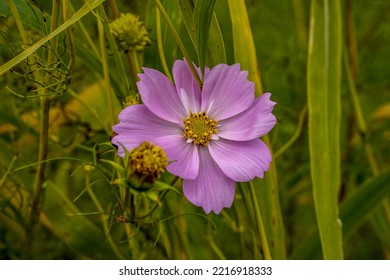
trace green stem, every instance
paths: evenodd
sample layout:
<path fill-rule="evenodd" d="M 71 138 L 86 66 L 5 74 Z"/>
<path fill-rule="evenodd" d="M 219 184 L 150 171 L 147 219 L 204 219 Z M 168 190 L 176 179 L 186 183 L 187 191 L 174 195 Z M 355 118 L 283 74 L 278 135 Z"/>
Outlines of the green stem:
<path fill-rule="evenodd" d="M 75 61 L 76 58 L 75 47 L 73 39 L 72 31 L 69 27 L 66 31 L 69 51 L 70 55 L 70 61 L 68 67 L 69 71 L 73 68 Z M 64 21 L 67 21 L 70 17 L 70 6 L 69 1 L 63 1 L 63 15 Z"/>
<path fill-rule="evenodd" d="M 40 203 L 43 183 L 45 175 L 46 164 L 47 154 L 48 132 L 48 125 L 50 106 L 50 102 L 47 97 L 41 98 L 40 123 L 40 133 L 39 148 L 38 163 L 35 181 L 34 188 L 34 192 L 32 206 L 30 216 L 30 223 L 35 224 L 36 220 L 39 215 L 40 211 Z"/>
<path fill-rule="evenodd" d="M 147 213 L 136 218 L 137 221 L 144 219 L 152 214 L 160 205 L 160 203 L 156 203 Z M 159 198 L 159 202 L 161 202 L 168 193 L 169 191 L 169 189 L 167 189 L 162 192 Z M 177 181 L 179 179 L 176 175 L 175 177 L 170 184 L 170 186 L 174 186 L 174 185 Z"/>
<path fill-rule="evenodd" d="M 116 18 L 120 17 L 120 13 L 116 3 L 116 0 L 110 0 L 108 1 L 108 5 L 109 5 L 112 12 L 115 18 Z"/>
<path fill-rule="evenodd" d="M 295 0 L 293 1 L 292 2 L 294 15 L 296 31 L 298 39 L 298 42 L 301 49 L 302 50 L 306 49 L 307 35 L 307 27 L 304 9 L 304 5 L 302 1 L 303 0 Z"/>
<path fill-rule="evenodd" d="M 0 180 L 0 189 L 1 189 L 7 178 L 10 173 L 17 158 L 18 157 L 14 156 L 9 164 L 7 169 L 3 175 L 3 176 Z"/>
<path fill-rule="evenodd" d="M 87 44 L 85 44 L 88 49 L 90 49 L 97 58 L 99 57 L 99 52 L 95 44 L 95 43 L 91 37 L 91 35 L 86 28 L 81 20 L 80 19 L 77 23 L 78 27 L 82 34 L 81 36 L 86 43 Z M 71 3 L 68 0 L 67 3 L 69 6 L 71 12 L 73 13 L 75 12 L 73 7 Z"/>
<path fill-rule="evenodd" d="M 361 105 L 352 74 L 351 67 L 348 60 L 348 54 L 346 48 L 344 48 L 344 63 L 348 82 L 349 90 L 353 104 L 358 126 L 359 133 L 363 141 L 364 145 L 365 152 L 369 163 L 370 168 L 374 176 L 379 175 L 380 171 L 376 160 L 371 146 L 369 142 L 368 135 L 367 125 L 362 110 Z M 385 199 L 382 205 L 388 224 L 390 224 L 390 205 L 389 200 Z"/>
<path fill-rule="evenodd" d="M 209 246 L 211 249 L 220 260 L 226 260 L 226 258 L 225 256 L 219 247 L 215 244 L 212 234 L 211 229 L 211 224 L 208 224 L 207 227 L 207 231 L 208 233 L 206 238 L 209 244 Z"/>
<path fill-rule="evenodd" d="M 13 1 L 14 0 L 7 0 L 7 3 L 11 11 L 18 29 L 23 45 L 23 49 L 30 44 L 29 40 L 24 28 L 23 22 L 17 9 Z M 30 70 L 29 70 L 32 74 L 35 80 L 39 81 L 40 76 L 39 71 L 34 71 L 36 67 L 35 59 L 34 56 L 28 56 L 27 59 Z"/>
<path fill-rule="evenodd" d="M 241 220 L 239 214 L 239 209 L 237 208 L 237 204 L 235 204 L 234 209 L 235 217 L 236 229 L 238 237 L 239 243 L 238 241 L 238 246 L 240 253 L 240 259 L 245 259 L 244 248 L 245 250 L 245 246 L 244 233 L 244 229 L 243 231 L 244 226 L 241 224 Z"/>
<path fill-rule="evenodd" d="M 26 229 L 27 234 L 26 245 L 24 253 L 24 258 L 29 259 L 32 257 L 32 249 L 34 238 L 34 229 L 40 215 L 41 211 L 43 184 L 45 176 L 47 153 L 48 138 L 50 103 L 50 97 L 47 96 L 47 91 L 44 87 L 39 90 L 43 93 L 40 98 L 40 133 L 38 157 L 38 163 L 34 186 L 34 190 L 30 214 L 27 222 Z M 59 9 L 61 0 L 53 0 L 52 4 L 51 25 L 50 31 L 54 30 L 58 27 Z M 48 53 L 48 57 L 47 64 L 50 64 L 54 62 L 56 58 L 55 54 L 57 46 L 57 40 L 55 37 L 50 40 L 50 49 Z M 45 77 L 45 85 L 50 85 L 52 82 L 52 73 L 47 73 Z"/>
<path fill-rule="evenodd" d="M 136 82 L 139 81 L 138 73 L 142 72 L 141 71 L 138 60 L 138 58 L 136 50 L 130 50 L 127 54 L 127 59 L 130 71 L 131 77 L 132 77 L 133 85 L 134 89 L 137 90 L 137 87 Z"/>
<path fill-rule="evenodd" d="M 67 92 L 67 93 L 80 103 L 84 108 L 87 111 L 94 117 L 100 126 L 104 129 L 108 136 L 109 135 L 111 134 L 111 128 L 107 128 L 103 121 L 100 117 L 96 111 L 96 107 L 93 107 L 85 103 L 83 99 L 79 97 L 80 96 L 76 94 L 73 89 L 69 88 Z"/>
<path fill-rule="evenodd" d="M 356 116 L 358 127 L 359 133 L 364 143 L 364 146 L 367 158 L 369 162 L 369 165 L 374 176 L 379 175 L 379 169 L 371 147 L 368 140 L 368 136 L 367 125 L 364 117 L 359 98 L 355 85 L 354 80 L 352 74 L 350 65 L 348 61 L 348 55 L 345 47 L 344 49 L 344 63 L 348 82 L 349 90 L 353 104 L 354 110 Z"/>
<path fill-rule="evenodd" d="M 103 216 L 105 215 L 101 215 L 101 220 L 106 238 L 116 256 L 120 259 L 125 259 L 112 239 L 109 231 L 109 227 L 105 217 Z M 88 168 L 86 171 L 85 181 L 85 185 L 88 193 L 92 201 L 97 209 L 99 213 L 104 213 L 104 210 L 96 196 L 93 191 L 91 187 L 90 176 Z"/>
<path fill-rule="evenodd" d="M 104 83 L 107 104 L 110 117 L 110 127 L 115 123 L 116 119 L 116 117 L 114 113 L 114 110 L 111 95 L 112 97 L 111 85 L 110 80 L 109 67 L 107 57 L 107 50 L 105 45 L 106 43 L 106 38 L 104 29 L 103 24 L 100 20 L 97 20 L 98 27 L 99 39 L 101 54 L 102 63 L 103 71 L 103 79 L 104 77 L 103 85 Z"/>
<path fill-rule="evenodd" d="M 305 117 L 307 114 L 307 105 L 305 105 L 301 112 L 299 117 L 298 126 L 294 134 L 289 141 L 278 150 L 274 155 L 274 160 L 279 156 L 285 152 L 298 138 L 300 135 L 302 131 L 305 118 Z"/>
<path fill-rule="evenodd" d="M 258 231 L 260 235 L 260 238 L 264 254 L 264 258 L 267 260 L 272 260 L 265 231 L 259 205 L 255 191 L 254 186 L 252 181 L 249 182 L 249 187 L 252 203 L 253 204 L 255 217 Z"/>
<path fill-rule="evenodd" d="M 163 69 L 166 75 L 170 80 L 172 82 L 173 80 L 169 71 L 166 61 L 163 48 L 162 39 L 161 20 L 161 15 L 158 9 L 156 9 L 156 25 L 157 41 L 157 45 L 161 62 L 162 64 Z"/>
<path fill-rule="evenodd" d="M 357 74 L 357 50 L 356 43 L 355 28 L 352 15 L 352 0 L 347 0 L 346 6 L 347 16 L 347 23 L 348 47 L 349 55 L 348 57 L 345 50 L 344 57 L 344 61 L 346 69 L 348 81 L 349 89 L 354 104 L 355 110 L 357 116 L 362 138 L 363 138 L 365 151 L 372 171 L 375 177 L 377 175 L 381 172 L 380 171 L 377 163 L 371 146 L 368 139 L 367 135 L 367 125 L 361 109 L 360 103 L 355 84 L 355 78 Z M 388 199 L 385 199 L 382 205 L 384 216 L 386 219 L 389 226 L 390 223 L 390 203 Z M 389 249 L 385 250 L 385 254 L 390 255 Z"/>
<path fill-rule="evenodd" d="M 197 83 L 200 88 L 202 88 L 202 82 L 195 68 L 189 55 L 189 54 L 184 46 L 183 42 L 181 41 L 180 37 L 175 28 L 164 8 L 161 4 L 159 0 L 153 0 L 153 1 L 160 12 L 162 16 L 166 22 L 174 37 L 174 38 L 178 45 L 187 62 L 192 73 L 195 78 Z"/>

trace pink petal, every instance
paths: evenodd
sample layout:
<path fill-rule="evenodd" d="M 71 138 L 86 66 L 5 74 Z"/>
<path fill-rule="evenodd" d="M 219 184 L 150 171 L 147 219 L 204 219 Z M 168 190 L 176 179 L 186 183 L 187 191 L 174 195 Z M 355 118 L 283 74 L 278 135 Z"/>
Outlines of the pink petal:
<path fill-rule="evenodd" d="M 199 87 L 192 73 L 189 68 L 188 63 L 184 60 L 176 60 L 173 67 L 173 75 L 175 83 L 176 90 L 179 94 L 183 104 L 188 114 L 191 112 L 199 112 L 201 103 L 201 92 Z M 186 94 L 183 98 L 181 94 L 183 89 Z"/>
<path fill-rule="evenodd" d="M 205 77 L 202 93 L 202 103 L 201 110 L 207 113 L 215 120 L 222 120 L 236 115 L 247 109 L 252 103 L 254 99 L 254 83 L 247 80 L 248 71 L 240 71 L 240 65 L 236 64 L 231 66 L 224 64 L 220 64 L 211 69 L 211 70 Z"/>
<path fill-rule="evenodd" d="M 163 120 L 154 114 L 144 105 L 140 104 L 129 106 L 122 110 L 118 117 L 120 121 L 120 123 L 113 126 L 113 130 L 117 135 L 112 139 L 112 143 L 118 147 L 118 154 L 123 158 L 125 154 L 121 144 L 129 151 L 134 148 L 139 146 L 139 144 L 145 141 L 153 142 L 157 138 L 169 135 L 180 135 L 181 137 L 182 129 L 179 125 Z"/>
<path fill-rule="evenodd" d="M 188 200 L 197 206 L 202 207 L 207 214 L 213 211 L 217 214 L 225 207 L 230 207 L 234 199 L 235 191 L 235 182 L 227 177 L 217 165 L 208 152 L 207 148 L 201 146 L 198 148 L 200 160 L 199 173 L 197 178 L 193 180 L 184 180 L 183 185 L 183 191 Z"/>
<path fill-rule="evenodd" d="M 218 129 L 218 136 L 226 139 L 242 141 L 250 140 L 264 135 L 272 129 L 276 123 L 276 117 L 272 113 L 273 108 L 276 103 L 269 100 L 271 93 L 266 93 L 255 99 L 255 100 L 249 109 L 236 116 L 220 121 Z"/>
<path fill-rule="evenodd" d="M 211 141 L 209 144 L 209 150 L 212 157 L 225 174 L 234 181 L 243 182 L 252 180 L 255 176 L 263 178 L 264 172 L 268 170 L 272 159 L 269 149 L 264 142 L 259 139 L 255 139 L 248 141 L 234 141 L 222 139 L 215 141 Z"/>
<path fill-rule="evenodd" d="M 143 68 L 144 74 L 139 74 L 140 80 L 137 84 L 138 88 L 143 102 L 148 109 L 161 118 L 168 121 L 181 124 L 183 118 L 187 117 L 186 111 L 175 88 L 166 76 L 156 70 L 147 68 Z"/>
<path fill-rule="evenodd" d="M 184 179 L 194 179 L 197 177 L 199 169 L 199 158 L 198 154 L 197 147 L 191 143 L 187 143 L 184 137 L 180 135 L 171 135 L 155 139 L 154 143 L 159 146 L 163 148 L 167 155 L 170 163 L 166 169 L 171 173 Z"/>

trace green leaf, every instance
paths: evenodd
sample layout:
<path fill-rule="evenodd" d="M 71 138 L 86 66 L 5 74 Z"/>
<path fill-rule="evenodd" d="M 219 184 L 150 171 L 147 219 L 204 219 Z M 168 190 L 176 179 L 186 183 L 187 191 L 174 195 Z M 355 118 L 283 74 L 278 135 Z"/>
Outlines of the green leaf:
<path fill-rule="evenodd" d="M 196 47 L 198 54 L 199 64 L 203 77 L 204 73 L 206 57 L 207 43 L 209 35 L 210 25 L 213 14 L 214 8 L 215 8 L 216 0 L 197 0 L 195 4 L 193 15 L 194 20 L 194 24 L 196 35 Z"/>
<path fill-rule="evenodd" d="M 156 191 L 171 190 L 175 192 L 180 195 L 181 195 L 179 191 L 175 188 L 171 186 L 164 182 L 160 181 L 156 181 L 151 189 L 151 190 Z"/>
<path fill-rule="evenodd" d="M 126 168 L 124 167 L 120 164 L 114 161 L 104 159 L 100 159 L 101 162 L 104 162 L 112 166 L 117 172 L 121 174 L 122 177 L 126 177 Z"/>
<path fill-rule="evenodd" d="M 340 210 L 340 215 L 342 220 L 343 228 L 343 235 L 345 236 L 351 232 L 354 228 L 362 223 L 368 216 L 372 210 L 376 209 L 384 199 L 390 195 L 390 171 L 387 171 L 371 179 L 367 180 L 361 187 L 357 188 L 345 202 L 341 205 Z"/>
<path fill-rule="evenodd" d="M 235 61 L 240 63 L 241 69 L 248 70 L 248 79 L 255 82 L 256 90 L 256 96 L 262 95 L 262 87 L 261 78 L 256 55 L 256 49 L 254 43 L 253 37 L 249 20 L 244 0 L 230 0 L 228 1 L 232 25 L 233 39 L 234 51 L 234 55 Z"/>
<path fill-rule="evenodd" d="M 278 184 L 275 160 L 271 164 L 270 168 L 263 180 L 256 178 L 253 182 L 256 190 L 258 202 L 260 201 L 261 212 L 272 258 L 275 259 L 286 259 L 285 237 L 283 221 L 280 208 Z M 232 24 L 234 51 L 235 62 L 240 63 L 241 69 L 248 71 L 248 79 L 255 82 L 256 92 L 257 97 L 263 93 L 260 72 L 257 61 L 256 52 L 252 33 L 247 11 L 244 0 L 229 0 L 228 2 Z M 268 135 L 263 138 L 269 148 L 271 148 L 271 144 Z"/>
<path fill-rule="evenodd" d="M 208 41 L 206 41 L 206 65 L 211 67 L 216 65 L 220 63 L 226 63 L 227 59 L 226 58 L 225 46 L 219 24 L 214 12 L 209 25 Z M 196 29 L 194 21 L 196 16 L 194 13 L 194 5 L 192 0 L 178 0 L 180 7 L 181 13 L 186 27 L 192 41 L 195 47 L 199 53 L 199 49 L 197 46 L 197 36 Z"/>
<path fill-rule="evenodd" d="M 209 67 L 211 67 L 221 63 L 226 63 L 227 61 L 224 42 L 222 35 L 222 33 L 216 16 L 214 13 L 214 15 L 211 22 L 209 33 L 207 48 L 207 55 L 206 62 Z"/>
<path fill-rule="evenodd" d="M 368 217 L 380 206 L 382 201 L 390 195 L 390 171 L 388 171 L 368 180 L 361 186 L 354 190 L 340 206 L 340 218 L 343 230 L 343 238 L 347 238 L 357 227 L 367 220 Z M 310 238 L 306 239 L 302 246 L 296 248 L 296 249 L 292 256 L 293 259 L 317 259 L 321 258 L 321 244 L 318 232 L 316 230 Z"/>
<path fill-rule="evenodd" d="M 309 132 L 309 145 L 314 201 L 323 252 L 325 259 L 343 259 L 341 227 L 338 221 L 338 192 L 340 184 L 340 120 L 341 116 L 340 101 L 341 57 L 341 24 L 340 5 L 338 0 L 313 0 L 311 8 L 307 79 Z"/>
<path fill-rule="evenodd" d="M 194 19 L 193 15 L 194 5 L 192 0 L 178 0 L 179 5 L 183 20 L 191 39 L 195 47 L 196 43 L 196 33 L 194 23 Z"/>

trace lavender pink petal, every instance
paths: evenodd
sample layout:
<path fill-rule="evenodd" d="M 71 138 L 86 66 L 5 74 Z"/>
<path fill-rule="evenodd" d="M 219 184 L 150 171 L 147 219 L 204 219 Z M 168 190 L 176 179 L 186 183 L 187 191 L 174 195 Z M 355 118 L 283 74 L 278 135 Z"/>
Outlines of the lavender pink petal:
<path fill-rule="evenodd" d="M 170 135 L 179 135 L 183 132 L 179 125 L 171 123 L 160 118 L 154 114 L 144 105 L 135 105 L 129 106 L 122 110 L 118 117 L 119 117 L 120 123 L 113 126 L 113 130 L 117 135 L 112 139 L 112 143 L 118 147 L 118 154 L 122 157 L 124 157 L 124 151 L 121 145 L 122 144 L 128 151 L 136 147 L 141 143 L 145 141 L 153 142 L 160 137 Z"/>
<path fill-rule="evenodd" d="M 207 214 L 212 211 L 217 214 L 221 212 L 224 207 L 230 207 L 234 199 L 235 191 L 235 182 L 224 174 L 215 162 L 205 147 L 201 146 L 198 150 L 200 159 L 199 174 L 197 178 L 193 180 L 184 180 L 183 185 L 183 191 L 188 200 L 197 206 L 202 207 Z"/>
<path fill-rule="evenodd" d="M 202 101 L 201 110 L 209 114 L 209 116 L 215 120 L 222 120 L 238 114 L 249 108 L 254 99 L 254 83 L 247 80 L 248 73 L 245 71 L 240 71 L 240 66 L 237 64 L 230 66 L 223 64 L 219 64 L 210 70 L 205 79 L 202 91 Z"/>
<path fill-rule="evenodd" d="M 245 141 L 260 137 L 266 134 L 273 128 L 276 123 L 276 117 L 272 113 L 273 108 L 276 103 L 270 100 L 270 93 L 266 93 L 255 99 L 255 100 L 248 110 L 245 111 L 236 116 L 223 120 L 219 122 L 218 135 L 219 136 L 226 139 L 241 141 Z"/>
<path fill-rule="evenodd" d="M 183 60 L 176 60 L 173 67 L 173 76 L 177 92 L 179 93 L 179 96 L 186 110 L 187 114 L 191 112 L 199 112 L 201 103 L 201 92 L 199 87 L 191 71 L 190 70 L 187 62 Z M 183 89 L 186 94 L 185 96 L 182 95 Z"/>
<path fill-rule="evenodd" d="M 143 68 L 144 74 L 139 74 L 140 80 L 137 84 L 138 88 L 143 102 L 148 109 L 161 118 L 167 121 L 182 124 L 182 119 L 186 117 L 186 111 L 178 94 L 174 86 L 165 75 L 155 69 Z"/>
<path fill-rule="evenodd" d="M 221 138 L 219 141 L 213 141 L 209 143 L 209 150 L 212 157 L 216 162 L 226 176 L 235 181 L 242 182 L 249 181 L 257 177 L 263 178 L 264 172 L 268 170 L 272 159 L 269 149 L 264 142 L 259 139 L 255 139 L 248 141 L 236 141 L 226 140 Z"/>
<path fill-rule="evenodd" d="M 164 137 L 160 137 L 155 139 L 154 143 L 159 146 L 163 148 L 167 155 L 168 159 L 170 163 L 167 168 L 169 172 L 184 179 L 194 179 L 198 176 L 199 166 L 199 161 L 198 150 L 196 146 L 191 144 L 186 143 L 185 139 L 180 135 L 169 135 Z"/>

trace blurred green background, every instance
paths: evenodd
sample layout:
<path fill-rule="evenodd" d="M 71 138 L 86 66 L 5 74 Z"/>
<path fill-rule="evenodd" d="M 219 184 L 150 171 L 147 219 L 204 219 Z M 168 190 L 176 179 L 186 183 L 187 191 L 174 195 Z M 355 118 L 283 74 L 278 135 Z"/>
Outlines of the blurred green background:
<path fill-rule="evenodd" d="M 156 9 L 153 1 L 129 1 L 107 1 L 70 27 L 71 35 L 62 32 L 55 37 L 58 47 L 53 51 L 53 44 L 46 43 L 33 54 L 34 62 L 23 60 L 0 76 L 0 259 L 223 259 L 244 259 L 263 258 L 263 248 L 254 223 L 254 211 L 246 204 L 247 186 L 240 184 L 233 207 L 217 215 L 213 214 L 206 216 L 202 210 L 190 204 L 181 193 L 181 180 L 176 180 L 173 186 L 180 192 L 168 191 L 159 204 L 154 201 L 161 192 L 151 195 L 138 193 L 135 208 L 142 214 L 157 206 L 151 215 L 130 223 L 121 223 L 123 211 L 120 206 L 123 193 L 115 180 L 119 178 L 113 163 L 122 164 L 110 143 L 111 129 L 127 95 L 134 102 L 136 94 L 128 54 L 118 52 L 107 34 L 108 24 L 116 17 L 113 2 L 121 13 L 130 12 L 139 16 L 149 32 L 152 43 L 136 55 L 139 65 L 163 70 L 157 44 Z M 389 197 L 390 137 L 390 66 L 389 61 L 390 25 L 387 16 L 390 11 L 390 4 L 383 0 L 340 0 L 342 41 L 349 67 L 341 59 L 341 118 L 340 141 L 341 174 L 338 201 L 348 231 L 343 233 L 343 250 L 345 259 L 390 259 L 390 214 L 387 205 Z M 270 210 L 257 189 L 268 237 L 274 258 L 301 259 L 323 259 L 313 196 L 308 134 L 307 101 L 308 45 L 312 0 L 246 0 L 246 5 L 264 92 L 270 92 L 277 105 L 273 111 L 279 121 L 268 137 L 274 153 L 275 173 L 277 181 L 281 236 L 272 236 Z M 52 1 L 0 0 L 0 66 L 14 58 L 25 49 L 9 2 L 13 3 L 20 14 L 30 46 L 50 34 Z M 48 72 L 56 75 L 47 92 L 50 104 L 47 166 L 38 203 L 42 206 L 33 227 L 29 222 L 34 195 L 40 134 L 41 98 L 37 90 L 46 85 L 32 73 L 45 76 Z M 237 63 L 232 26 L 232 18 L 227 1 L 217 0 L 214 12 L 219 25 L 228 64 Z M 186 27 L 179 3 L 195 3 L 191 1 L 161 1 L 191 58 L 198 65 L 197 50 Z M 168 69 L 172 69 L 173 61 L 184 58 L 170 30 L 162 19 L 162 43 Z M 356 88 L 367 132 L 360 129 L 345 69 L 350 69 L 353 84 Z M 84 1 L 69 1 L 70 15 L 82 8 Z M 75 50 L 74 66 L 70 67 L 72 49 L 69 36 L 73 39 Z M 205 64 L 211 68 L 215 63 L 209 55 Z M 166 173 L 163 178 L 167 182 L 172 182 L 172 176 Z M 46 63 L 51 55 L 55 53 L 53 65 Z M 58 20 L 61 25 L 66 20 L 61 13 Z M 268 186 L 258 183 L 259 189 Z"/>

